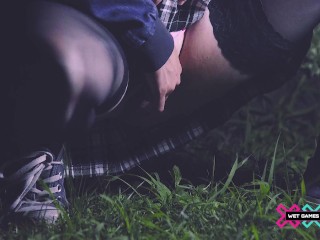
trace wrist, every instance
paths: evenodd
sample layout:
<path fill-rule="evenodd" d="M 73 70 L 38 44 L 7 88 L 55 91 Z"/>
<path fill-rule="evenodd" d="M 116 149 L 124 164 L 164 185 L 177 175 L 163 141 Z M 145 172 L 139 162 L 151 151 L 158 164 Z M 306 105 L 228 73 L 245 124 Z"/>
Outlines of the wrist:
<path fill-rule="evenodd" d="M 150 72 L 154 72 L 161 68 L 167 61 L 171 55 L 173 51 L 174 47 L 174 42 L 172 37 L 161 21 L 158 18 L 155 23 L 156 25 L 155 29 L 155 33 L 140 47 L 137 52 L 141 53 L 145 60 L 143 64 L 146 71 Z"/>

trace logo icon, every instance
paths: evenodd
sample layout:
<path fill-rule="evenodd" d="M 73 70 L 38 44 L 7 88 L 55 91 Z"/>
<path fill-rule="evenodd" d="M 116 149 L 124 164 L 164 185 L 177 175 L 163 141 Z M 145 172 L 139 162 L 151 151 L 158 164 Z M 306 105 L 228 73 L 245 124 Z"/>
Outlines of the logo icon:
<path fill-rule="evenodd" d="M 283 204 L 280 204 L 276 209 L 278 213 L 279 213 L 281 217 L 278 219 L 276 223 L 281 229 L 288 224 L 290 224 L 293 228 L 297 228 L 300 225 L 301 221 L 299 220 L 286 220 L 286 212 L 298 212 L 301 210 L 299 206 L 296 204 L 292 205 L 288 210 Z"/>
<path fill-rule="evenodd" d="M 301 209 L 304 211 L 308 211 L 315 212 L 320 210 L 320 205 L 319 205 L 314 209 L 308 204 L 307 204 Z M 319 228 L 320 226 L 320 225 L 319 221 L 302 221 L 302 225 L 303 223 L 304 227 L 309 228 L 312 224 L 316 224 Z"/>

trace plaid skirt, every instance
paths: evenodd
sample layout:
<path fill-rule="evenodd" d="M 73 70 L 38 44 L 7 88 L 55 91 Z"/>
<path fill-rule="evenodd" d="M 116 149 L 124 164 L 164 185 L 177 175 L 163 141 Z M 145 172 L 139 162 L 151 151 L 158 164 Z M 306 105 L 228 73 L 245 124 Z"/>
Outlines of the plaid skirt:
<path fill-rule="evenodd" d="M 218 99 L 214 99 L 189 115 L 180 116 L 172 119 L 162 124 L 146 129 L 138 128 L 127 124 L 117 119 L 109 119 L 98 122 L 88 134 L 75 143 L 70 143 L 67 147 L 69 155 L 66 162 L 66 175 L 72 177 L 89 176 L 114 175 L 123 173 L 139 165 L 145 161 L 155 161 L 160 157 L 182 146 L 207 132 L 211 129 L 226 121 L 234 112 L 255 96 L 261 93 L 255 85 L 248 81 L 232 90 L 224 96 Z"/>

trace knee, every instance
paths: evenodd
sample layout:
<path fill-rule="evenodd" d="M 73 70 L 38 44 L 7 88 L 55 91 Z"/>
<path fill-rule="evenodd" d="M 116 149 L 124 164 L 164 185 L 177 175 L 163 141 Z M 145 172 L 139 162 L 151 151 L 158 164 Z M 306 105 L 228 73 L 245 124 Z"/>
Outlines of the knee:
<path fill-rule="evenodd" d="M 68 87 L 69 91 L 69 96 L 72 101 L 76 102 L 80 99 L 84 99 L 94 105 L 99 105 L 112 91 L 118 80 L 122 78 L 124 70 L 123 60 L 118 48 L 112 38 L 101 27 L 78 11 L 65 6 L 49 2 L 45 3 L 39 2 L 33 8 L 31 16 L 28 20 L 29 21 L 28 30 L 29 37 L 37 48 L 41 47 L 41 55 L 43 56 L 47 53 L 52 56 L 54 60 L 58 65 L 64 76 L 62 79 Z M 62 81 L 57 79 L 56 81 Z"/>
<path fill-rule="evenodd" d="M 37 52 L 40 53 L 40 57 L 45 58 L 45 55 L 51 55 L 64 72 L 70 88 L 70 94 L 77 96 L 85 90 L 95 92 L 98 96 L 100 89 L 106 90 L 108 83 L 108 79 L 112 78 L 113 70 L 112 61 L 110 60 L 112 53 L 110 53 L 108 44 L 101 34 L 102 29 L 90 19 L 83 14 L 67 6 L 50 2 L 35 1 L 33 4 L 30 4 L 26 20 L 27 37 L 30 43 Z M 94 32 L 93 27 L 99 29 Z"/>
<path fill-rule="evenodd" d="M 82 97 L 92 101 L 92 105 L 97 105 L 109 95 L 114 81 L 117 76 L 117 65 L 113 63 L 112 55 L 104 45 L 98 42 L 93 41 L 90 39 L 83 39 L 80 41 L 65 41 L 58 40 L 53 43 L 56 55 L 60 65 L 61 65 L 65 74 L 67 83 L 69 87 L 71 97 L 75 99 Z"/>

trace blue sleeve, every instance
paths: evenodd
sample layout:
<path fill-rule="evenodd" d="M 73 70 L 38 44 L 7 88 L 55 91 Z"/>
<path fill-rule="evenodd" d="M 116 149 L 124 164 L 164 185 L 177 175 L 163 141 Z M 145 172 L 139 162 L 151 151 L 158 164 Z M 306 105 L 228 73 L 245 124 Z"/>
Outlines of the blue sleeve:
<path fill-rule="evenodd" d="M 174 44 L 171 35 L 159 19 L 157 9 L 152 0 L 85 0 L 89 13 L 103 23 L 104 23 L 116 30 L 122 41 L 136 53 L 142 59 L 144 65 L 148 71 L 156 71 L 167 61 L 173 50 Z"/>

